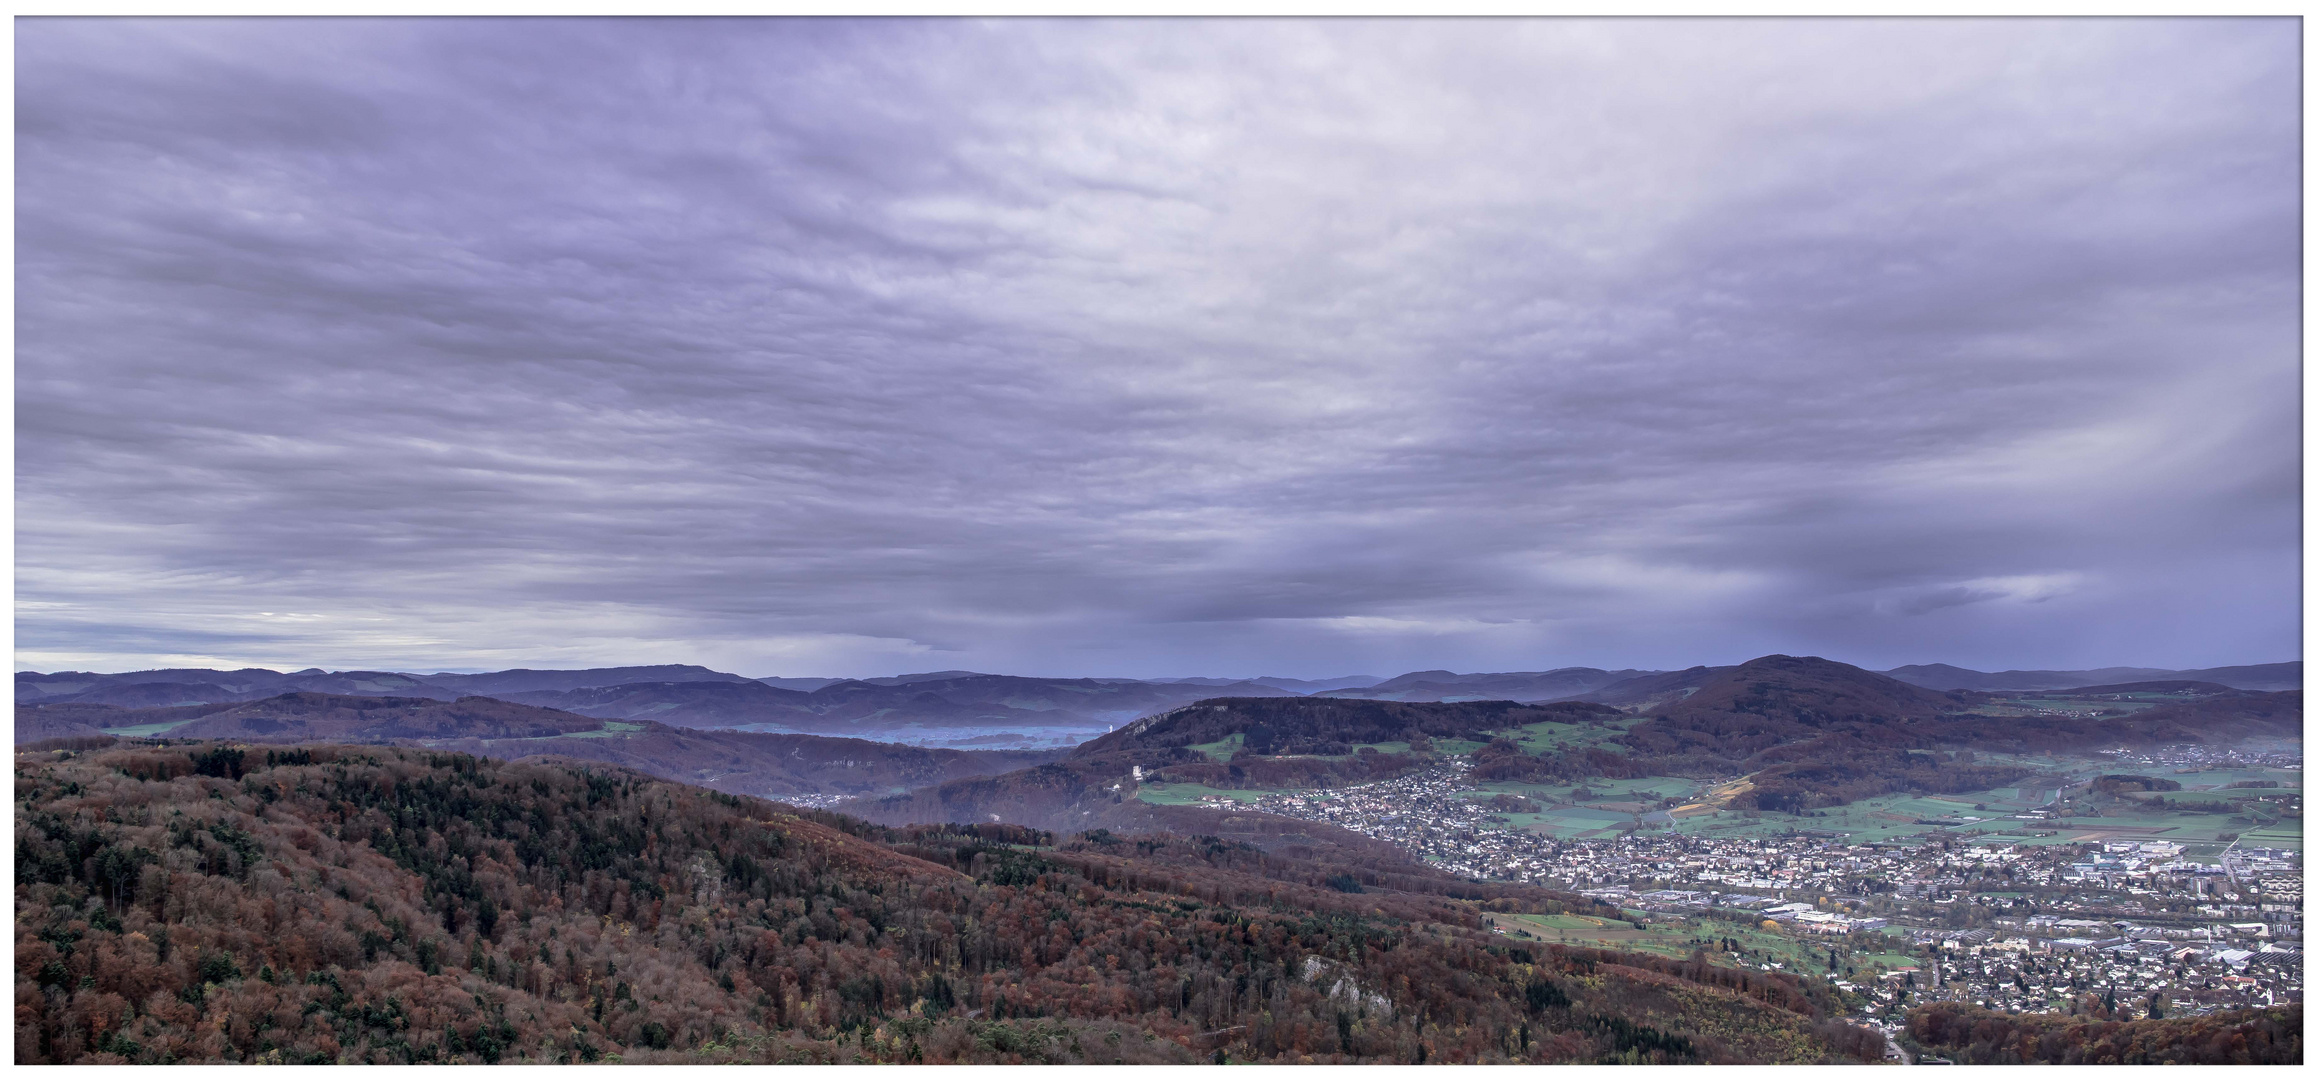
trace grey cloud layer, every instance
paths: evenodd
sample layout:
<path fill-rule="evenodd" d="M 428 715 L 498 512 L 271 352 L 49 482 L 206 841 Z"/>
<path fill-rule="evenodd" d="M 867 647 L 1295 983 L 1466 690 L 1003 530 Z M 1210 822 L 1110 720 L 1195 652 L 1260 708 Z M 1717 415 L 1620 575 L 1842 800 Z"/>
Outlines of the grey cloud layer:
<path fill-rule="evenodd" d="M 1932 660 L 2004 667 L 2252 662 L 2298 656 L 2299 53 L 2291 22 L 337 22 L 32 20 L 18 29 L 18 663 L 42 667 L 214 661 L 402 667 L 694 661 L 766 675 L 956 667 L 1081 674 L 1690 664 L 1790 650 L 1884 665 Z"/>

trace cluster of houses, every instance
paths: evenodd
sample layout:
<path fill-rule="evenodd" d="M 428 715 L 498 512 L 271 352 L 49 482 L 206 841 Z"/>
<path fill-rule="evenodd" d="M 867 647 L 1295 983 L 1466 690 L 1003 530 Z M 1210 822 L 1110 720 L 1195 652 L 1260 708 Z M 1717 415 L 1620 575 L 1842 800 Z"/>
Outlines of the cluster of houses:
<path fill-rule="evenodd" d="M 1923 932 L 1915 937 L 1922 967 L 1903 967 L 1884 974 L 1882 987 L 1870 994 L 1886 1007 L 1897 1008 L 1912 1000 L 1953 1000 L 2016 1011 L 2048 1010 L 2091 993 L 2121 1003 L 2135 1016 L 2158 1008 L 2168 1016 L 2215 1009 L 2300 1000 L 2303 992 L 2301 942 L 2262 939 L 2271 927 L 2262 923 L 2232 925 L 2208 938 L 2182 939 L 2189 934 L 2203 935 L 2218 928 L 2156 927 L 2062 919 L 2068 926 L 2042 925 L 2039 929 L 2073 929 L 2102 936 L 2041 937 L 1979 929 Z"/>

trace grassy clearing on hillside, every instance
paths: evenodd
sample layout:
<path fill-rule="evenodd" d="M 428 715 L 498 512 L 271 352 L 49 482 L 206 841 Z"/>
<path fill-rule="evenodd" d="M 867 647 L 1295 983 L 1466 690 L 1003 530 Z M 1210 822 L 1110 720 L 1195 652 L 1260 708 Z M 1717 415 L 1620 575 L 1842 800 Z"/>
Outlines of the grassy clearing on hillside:
<path fill-rule="evenodd" d="M 1189 746 L 1188 749 L 1198 752 L 1217 762 L 1226 762 L 1244 745 L 1245 737 L 1243 733 L 1234 733 L 1221 740 L 1214 742 Z"/>
<path fill-rule="evenodd" d="M 1604 724 L 1584 723 L 1546 722 L 1527 725 L 1507 732 L 1505 736 L 1519 743 L 1525 752 L 1541 753 L 1612 744 L 1630 727 L 1639 721 L 1638 717 L 1612 720 Z"/>

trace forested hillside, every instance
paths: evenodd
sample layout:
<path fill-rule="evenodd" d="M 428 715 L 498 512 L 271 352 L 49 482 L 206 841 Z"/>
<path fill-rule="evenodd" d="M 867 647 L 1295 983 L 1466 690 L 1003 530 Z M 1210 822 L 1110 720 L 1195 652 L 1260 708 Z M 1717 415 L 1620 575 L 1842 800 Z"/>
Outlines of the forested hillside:
<path fill-rule="evenodd" d="M 1882 675 L 1814 657 L 1771 656 L 1705 674 L 1690 694 L 1657 706 L 1618 737 L 1615 748 L 1587 747 L 1530 755 L 1505 742 L 1480 752 L 1482 775 L 1491 779 L 1674 776 L 1752 779 L 1734 805 L 1786 812 L 1832 806 L 1893 791 L 1949 792 L 1981 790 L 2017 781 L 2033 771 L 2025 767 L 1978 761 L 1977 751 L 2044 752 L 2298 736 L 2300 724 L 2300 692 L 2261 693 L 2230 690 L 2125 715 L 1993 716 L 1972 712 L 1985 698 L 1923 689 Z"/>
<path fill-rule="evenodd" d="M 695 783 L 728 792 L 778 799 L 806 795 L 853 796 L 891 793 L 1033 766 L 1061 756 L 1061 750 L 951 750 L 846 738 L 673 728 L 653 722 L 641 722 L 637 730 L 604 737 L 576 737 L 534 741 L 481 738 L 432 740 L 434 747 L 511 760 L 541 754 L 608 762 L 667 779 Z"/>
<path fill-rule="evenodd" d="M 1631 669 L 1615 670 L 1575 667 L 1547 671 L 1461 674 L 1442 670 L 1412 672 L 1367 686 L 1322 691 L 1316 696 L 1405 701 L 1481 700 L 1485 699 L 1535 702 L 1567 699 L 1618 683 L 1664 673 Z"/>
<path fill-rule="evenodd" d="M 1224 698 L 1213 698 L 1138 721 L 1081 745 L 1071 756 L 1088 759 L 1213 743 L 1238 734 L 1251 753 L 1285 755 L 1349 755 L 1356 745 L 1440 738 L 1485 738 L 1488 732 L 1535 722 L 1564 718 L 1570 709 L 1587 710 L 1585 705 L 1526 706 L 1510 701 L 1478 701 L 1455 703 L 1414 703 L 1327 698 Z"/>
<path fill-rule="evenodd" d="M 1590 950 L 1511 945 L 1480 930 L 1482 909 L 1583 911 L 1591 902 L 1523 887 L 1428 891 L 1297 879 L 1311 867 L 1220 838 L 1096 833 L 1066 842 L 1008 825 L 885 828 L 572 761 L 504 762 L 403 747 L 122 744 L 92 751 L 23 752 L 16 763 L 17 1048 L 19 1062 L 1150 1061 L 1873 1061 L 1880 1040 L 1829 1018 L 1823 989 L 1788 977 Z"/>
<path fill-rule="evenodd" d="M 1213 696 L 1294 696 L 1294 692 L 1268 683 L 1228 680 L 1158 681 L 1106 678 L 1032 678 L 957 671 L 861 680 L 755 680 L 690 664 L 571 670 L 513 670 L 476 674 L 243 670 L 175 669 L 106 674 L 83 672 L 17 672 L 16 701 L 21 705 L 108 705 L 138 708 L 232 704 L 294 693 L 457 700 L 480 695 L 605 719 L 658 721 L 674 727 L 709 728 L 772 725 L 791 732 L 894 738 L 922 735 L 924 728 L 1097 731 L 1146 713 Z"/>
<path fill-rule="evenodd" d="M 1206 700 L 1137 721 L 1079 746 L 1063 761 L 1033 769 L 960 781 L 858 806 L 861 813 L 889 822 L 1002 819 L 1055 828 L 1132 825 L 1141 811 L 1110 808 L 1131 790 L 1130 772 L 1140 765 L 1147 779 L 1244 789 L 1347 786 L 1395 776 L 1438 760 L 1433 740 L 1483 741 L 1473 755 L 1476 779 L 1560 781 L 1658 776 L 1750 781 L 1730 798 L 1734 806 L 1771 811 L 1809 811 L 1896 791 L 1939 793 L 1983 790 L 2019 781 L 2035 771 L 2028 766 L 1980 759 L 1979 751 L 2041 752 L 2295 737 L 2300 725 L 2300 692 L 2259 693 L 2226 689 L 2128 714 L 1989 715 L 1971 711 L 1988 704 L 1985 695 L 1930 690 L 1819 657 L 1767 656 L 1733 667 L 1673 673 L 1646 688 L 1655 704 L 1639 714 L 1584 700 L 1525 705 L 1510 701 L 1402 702 L 1325 697 Z M 1541 724 L 1615 727 L 1613 736 L 1527 750 L 1514 737 L 1520 728 Z M 1383 751 L 1375 744 L 1405 744 L 1405 750 Z"/>
<path fill-rule="evenodd" d="M 2183 1064 L 2187 1065 L 2302 1064 L 2302 1007 L 2298 1004 L 2168 1019 L 2110 1020 L 2060 1014 L 2015 1014 L 1942 1002 L 1912 1012 L 1905 1033 L 1928 1051 L 1943 1055 L 1960 1064 L 2040 1064 L 2107 1065 Z"/>
<path fill-rule="evenodd" d="M 132 708 L 85 703 L 17 705 L 18 743 L 25 742 L 27 731 L 67 725 L 91 728 L 118 728 L 184 722 L 167 730 L 175 737 L 240 739 L 284 743 L 330 741 L 379 741 L 459 737 L 508 738 L 547 738 L 602 729 L 602 720 L 566 712 L 511 703 L 487 697 L 468 697 L 446 702 L 427 698 L 291 692 L 260 700 L 158 708 Z M 52 716 L 64 721 L 64 725 L 44 723 Z"/>

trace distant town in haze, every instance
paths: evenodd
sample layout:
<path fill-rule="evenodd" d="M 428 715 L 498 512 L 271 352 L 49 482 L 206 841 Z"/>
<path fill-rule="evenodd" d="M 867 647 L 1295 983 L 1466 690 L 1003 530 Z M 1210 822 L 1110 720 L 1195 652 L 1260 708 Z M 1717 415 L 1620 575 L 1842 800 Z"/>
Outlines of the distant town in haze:
<path fill-rule="evenodd" d="M 2301 19 L 102 18 L 24 17 L 13 22 L 15 1063 L 25 1065 L 2096 1065 L 2304 1064 L 2304 75 Z"/>

